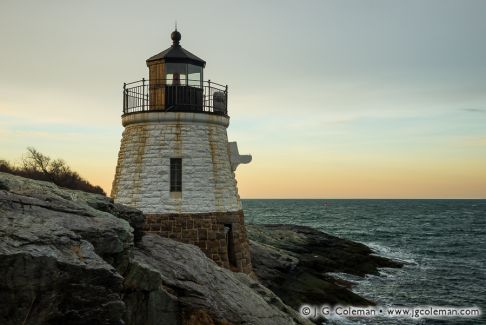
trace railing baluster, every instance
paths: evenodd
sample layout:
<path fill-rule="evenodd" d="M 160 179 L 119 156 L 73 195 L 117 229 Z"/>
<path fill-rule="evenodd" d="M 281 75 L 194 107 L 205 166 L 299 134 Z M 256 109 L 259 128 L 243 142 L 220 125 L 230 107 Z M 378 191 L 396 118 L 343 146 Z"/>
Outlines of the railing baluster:
<path fill-rule="evenodd" d="M 212 96 L 211 89 L 211 82 L 212 81 L 208 80 L 208 110 L 206 111 L 210 112 L 212 109 L 211 100 Z"/>
<path fill-rule="evenodd" d="M 143 78 L 142 81 L 142 111 L 146 110 L 145 109 L 145 100 L 144 102 L 145 94 L 145 78 Z"/>
<path fill-rule="evenodd" d="M 124 114 L 127 113 L 126 98 L 126 83 L 124 83 L 123 88 L 123 112 Z"/>
<path fill-rule="evenodd" d="M 225 88 L 225 104 L 224 111 L 225 115 L 227 115 L 228 99 L 228 85 L 226 85 Z"/>

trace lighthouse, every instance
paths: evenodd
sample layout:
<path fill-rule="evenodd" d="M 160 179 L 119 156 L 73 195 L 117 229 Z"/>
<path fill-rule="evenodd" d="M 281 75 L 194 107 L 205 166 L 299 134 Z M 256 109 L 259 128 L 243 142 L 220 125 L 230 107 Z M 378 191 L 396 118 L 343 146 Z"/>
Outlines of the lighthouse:
<path fill-rule="evenodd" d="M 145 219 L 144 232 L 154 233 L 179 241 L 199 246 L 203 252 L 221 266 L 237 272 L 252 273 L 249 248 L 244 222 L 244 216 L 234 173 L 239 164 L 251 162 L 251 155 L 239 155 L 236 142 L 228 142 L 227 131 L 230 119 L 228 113 L 228 87 L 210 80 L 204 81 L 205 61 L 180 46 L 181 33 L 176 30 L 171 35 L 173 44 L 167 49 L 145 60 L 149 71 L 149 78 L 123 85 L 123 108 L 122 123 L 124 127 L 111 194 L 115 202 L 134 207 L 143 211 Z"/>

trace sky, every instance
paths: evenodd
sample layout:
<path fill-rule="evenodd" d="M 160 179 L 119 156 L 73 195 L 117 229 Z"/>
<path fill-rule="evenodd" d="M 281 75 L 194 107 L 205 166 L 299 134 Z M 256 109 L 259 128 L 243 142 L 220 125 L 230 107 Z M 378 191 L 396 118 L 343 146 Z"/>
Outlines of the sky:
<path fill-rule="evenodd" d="M 240 165 L 236 173 L 240 197 L 245 198 L 486 198 L 486 1 L 415 0 L 255 1 L 50 1 L 0 0 L 0 158 L 17 164 L 29 145 L 54 158 L 62 158 L 85 178 L 110 192 L 121 138 L 122 84 L 149 76 L 144 60 L 172 45 L 170 37 L 175 20 L 182 35 L 181 46 L 207 61 L 204 77 L 229 86 L 228 110 L 231 120 L 228 132 L 229 140 L 238 142 L 240 154 L 252 154 L 253 160 L 249 165 Z"/>

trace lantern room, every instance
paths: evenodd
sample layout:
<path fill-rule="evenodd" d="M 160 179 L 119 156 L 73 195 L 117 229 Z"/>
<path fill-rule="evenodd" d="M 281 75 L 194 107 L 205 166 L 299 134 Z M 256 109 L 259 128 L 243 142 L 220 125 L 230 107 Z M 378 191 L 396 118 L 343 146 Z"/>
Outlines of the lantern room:
<path fill-rule="evenodd" d="M 180 46 L 181 34 L 176 30 L 170 35 L 173 42 L 171 47 L 158 54 L 153 56 L 146 61 L 149 69 L 149 80 L 165 80 L 167 85 L 182 86 L 180 85 L 202 88 L 203 72 L 206 62 L 196 56 Z"/>
<path fill-rule="evenodd" d="M 149 70 L 149 78 L 136 82 L 124 84 L 124 114 L 134 113 L 142 111 L 152 110 L 172 112 L 197 112 L 212 113 L 220 115 L 227 115 L 227 87 L 211 81 L 204 81 L 203 72 L 206 62 L 185 49 L 180 45 L 181 33 L 176 30 L 171 33 L 172 45 L 167 49 L 147 59 L 146 63 Z"/>

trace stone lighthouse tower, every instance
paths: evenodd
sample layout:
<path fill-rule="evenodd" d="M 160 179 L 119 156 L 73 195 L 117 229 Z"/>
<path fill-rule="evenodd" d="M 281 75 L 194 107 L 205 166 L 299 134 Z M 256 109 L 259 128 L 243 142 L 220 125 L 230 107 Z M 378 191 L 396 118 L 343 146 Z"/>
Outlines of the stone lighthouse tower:
<path fill-rule="evenodd" d="M 228 87 L 211 81 L 203 81 L 204 61 L 180 46 L 181 34 L 176 30 L 171 35 L 173 43 L 171 47 L 150 58 L 146 62 L 149 69 L 149 78 L 140 81 L 124 84 L 122 124 L 124 128 L 111 195 L 115 201 L 142 210 L 145 216 L 145 231 L 199 246 L 208 256 L 221 266 L 240 272 L 251 273 L 251 263 L 242 207 L 237 190 L 234 172 L 239 164 L 251 162 L 251 156 L 239 155 L 236 142 L 228 142 L 226 130 L 230 121 L 227 109 Z"/>

